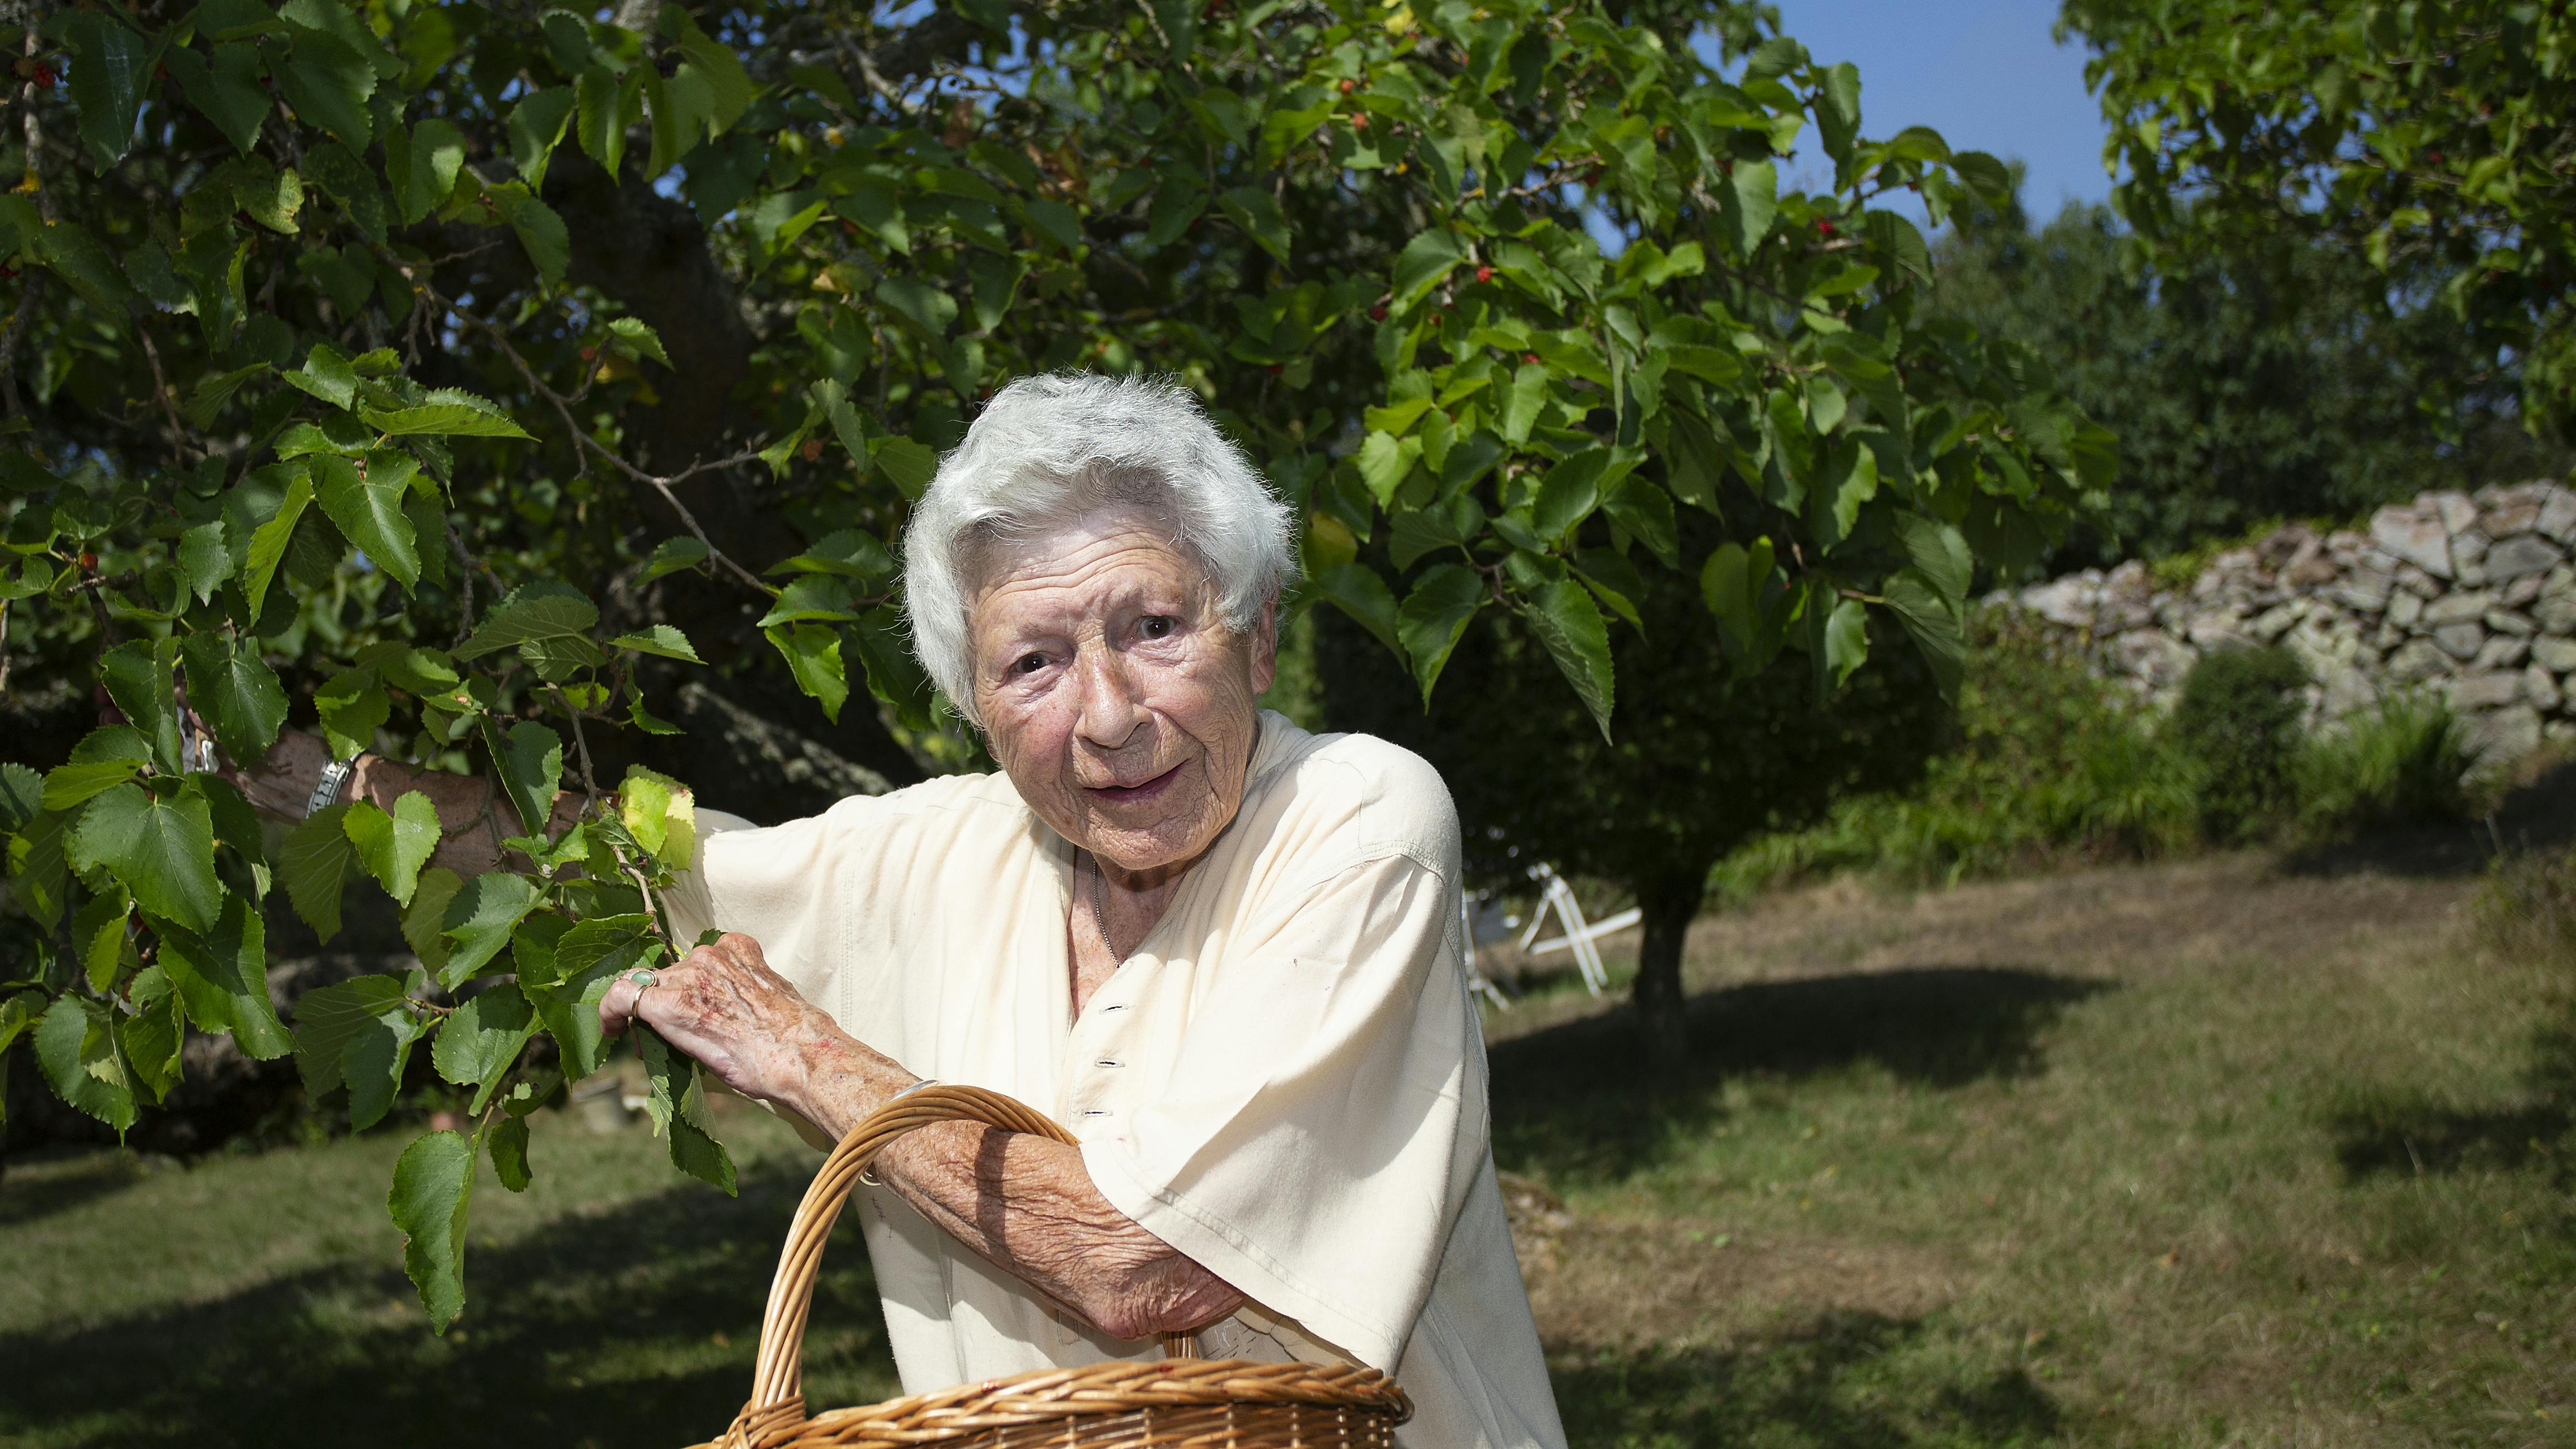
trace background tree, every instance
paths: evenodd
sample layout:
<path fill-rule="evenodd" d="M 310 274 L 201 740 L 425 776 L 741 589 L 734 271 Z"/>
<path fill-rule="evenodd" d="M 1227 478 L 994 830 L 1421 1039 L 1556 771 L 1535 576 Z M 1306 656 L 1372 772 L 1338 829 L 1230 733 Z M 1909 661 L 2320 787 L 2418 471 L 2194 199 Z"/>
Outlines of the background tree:
<path fill-rule="evenodd" d="M 2388 278 L 2358 253 L 2326 237 L 2273 238 L 2259 255 L 2155 253 L 2102 206 L 2072 205 L 2035 230 L 2017 200 L 2007 207 L 1964 206 L 1936 242 L 1931 310 L 2027 345 L 2062 391 L 2119 437 L 2120 467 L 2105 508 L 2083 520 L 2051 561 L 2052 570 L 2162 556 L 2286 517 L 2347 519 L 2429 488 L 2469 488 L 2563 471 L 2569 450 L 2522 428 L 2519 371 L 2442 306 L 2385 307 Z"/>
<path fill-rule="evenodd" d="M 1793 654 L 1758 668 L 1730 646 L 1688 579 L 1661 571 L 1648 578 L 1638 600 L 1643 627 L 1619 630 L 1612 650 L 1623 693 L 1608 737 L 1536 666 L 1544 647 L 1513 617 L 1493 615 L 1472 630 L 1427 710 L 1387 655 L 1364 648 L 1348 626 L 1327 624 L 1318 656 L 1333 724 L 1393 738 L 1433 760 L 1449 783 L 1463 820 L 1469 869 L 1488 886 L 1523 890 L 1536 859 L 1632 892 L 1643 915 L 1633 999 L 1650 1056 L 1667 1071 L 1689 1052 L 1682 968 L 1686 933 L 1704 904 L 1713 867 L 1754 835 L 1811 824 L 1836 798 L 1904 785 L 1947 735 L 1948 715 L 1927 665 L 1913 651 L 1882 651 L 1830 696 L 1820 698 L 1810 662 Z M 1714 554 L 1718 524 L 1694 519 L 1689 541 Z"/>
<path fill-rule="evenodd" d="M 2465 325 L 2487 356 L 2519 365 L 2523 413 L 2533 426 L 2564 432 L 2576 412 L 2576 136 L 2565 123 L 2576 107 L 2576 22 L 2561 5 L 2494 0 L 2439 0 L 2403 5 L 2354 0 L 2282 7 L 2250 0 L 2066 0 L 2061 26 L 2094 49 L 2087 80 L 2099 89 L 2111 132 L 2104 155 L 2128 168 L 2112 202 L 2143 235 L 2188 254 L 2262 256 L 2285 238 L 2311 239 L 2366 258 L 2383 273 L 2384 286 L 2367 298 L 2381 314 L 2437 306 Z"/>
<path fill-rule="evenodd" d="M 24 1034 L 63 1099 L 121 1130 L 173 1083 L 185 1031 L 226 1031 L 257 1057 L 293 1056 L 313 1099 L 345 1093 L 353 1128 L 383 1119 L 415 1046 L 470 1097 L 470 1132 L 429 1132 L 403 1153 L 391 1205 L 431 1316 L 455 1313 L 475 1155 L 525 1184 L 525 1115 L 601 1060 L 593 1006 L 616 973 L 668 953 L 653 901 L 694 841 L 688 778 L 714 778 L 739 755 L 673 738 L 674 679 L 708 659 L 751 722 L 889 779 L 969 758 L 901 643 L 892 542 L 943 448 L 998 380 L 1045 367 L 1165 370 L 1199 390 L 1304 512 L 1311 586 L 1395 650 L 1425 693 L 1486 608 L 1517 617 L 1603 731 L 1617 702 L 1610 633 L 1661 570 L 1702 578 L 1716 624 L 1757 674 L 1794 642 L 1829 689 L 1898 632 L 1955 675 L 1969 558 L 2026 564 L 2107 477 L 2108 439 L 2000 346 L 1918 313 L 1929 250 L 1879 193 L 1914 187 L 1939 216 L 2003 169 L 1921 130 L 1864 140 L 1855 70 L 1817 65 L 1764 11 L 1637 3 L 946 4 L 886 22 L 872 6 L 630 2 L 604 14 L 412 0 L 160 3 L 49 10 L 3 38 L 25 56 L 7 143 L 28 181 L 0 202 L 0 255 L 15 274 L 0 354 L 14 649 L 75 708 L 101 688 L 123 718 L 0 770 L 18 921 L 0 994 L 0 1050 Z M 334 745 L 495 774 L 533 869 L 462 880 L 425 866 L 439 832 L 425 799 L 334 807 L 274 841 L 199 760 L 180 687 L 227 754 L 258 758 L 292 717 Z M 418 965 L 309 992 L 286 1032 L 262 982 L 270 886 L 327 938 L 358 873 L 393 897 Z M 656 1117 L 680 1166 L 729 1186 L 689 1065 L 643 1037 Z M 1778 161 L 1811 124 L 1834 174 L 1816 193 L 1781 189 Z M 1678 510 L 1724 513 L 1737 540 L 1686 558 Z M 1725 80 L 1688 43 L 1710 23 L 1737 64 Z M 546 828 L 559 788 L 583 801 L 578 826 Z M 1585 220 L 1625 234 L 1614 259 Z"/>

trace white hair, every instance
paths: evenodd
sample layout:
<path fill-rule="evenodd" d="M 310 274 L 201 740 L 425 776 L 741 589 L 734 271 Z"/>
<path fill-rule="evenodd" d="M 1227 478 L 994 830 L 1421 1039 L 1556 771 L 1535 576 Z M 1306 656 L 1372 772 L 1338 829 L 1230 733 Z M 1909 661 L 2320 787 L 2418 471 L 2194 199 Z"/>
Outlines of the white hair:
<path fill-rule="evenodd" d="M 913 512 L 903 537 L 905 607 L 916 653 L 933 681 L 968 722 L 981 725 L 974 703 L 968 611 L 989 545 L 1063 525 L 1105 506 L 1132 505 L 1150 514 L 1204 571 L 1226 628 L 1246 634 L 1295 573 L 1292 515 L 1240 449 L 1221 436 L 1192 394 L 1166 380 L 1064 373 L 1020 378 L 993 395 L 958 447 L 946 455 Z"/>

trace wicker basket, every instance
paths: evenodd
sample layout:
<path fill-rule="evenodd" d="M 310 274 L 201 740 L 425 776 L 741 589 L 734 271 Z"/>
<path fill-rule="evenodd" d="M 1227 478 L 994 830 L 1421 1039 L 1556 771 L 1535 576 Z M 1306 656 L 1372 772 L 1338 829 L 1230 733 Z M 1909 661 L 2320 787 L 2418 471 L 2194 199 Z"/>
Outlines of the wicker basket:
<path fill-rule="evenodd" d="M 855 1180 L 884 1147 L 908 1131 L 943 1121 L 970 1120 L 1071 1144 L 1071 1136 L 1042 1115 L 1007 1096 L 973 1087 L 931 1086 L 891 1103 L 854 1128 L 827 1158 L 795 1214 L 769 1297 L 751 1397 L 721 1438 L 697 1449 L 826 1449 L 830 1446 L 934 1445 L 965 1449 L 1059 1446 L 1096 1449 L 1392 1449 L 1394 1427 L 1409 1419 L 1412 1407 L 1398 1385 L 1376 1370 L 1339 1365 L 1198 1359 L 1188 1337 L 1167 1335 L 1162 1363 L 1114 1361 L 1079 1368 L 1042 1370 L 808 1417 L 801 1392 L 801 1350 L 822 1248 Z"/>

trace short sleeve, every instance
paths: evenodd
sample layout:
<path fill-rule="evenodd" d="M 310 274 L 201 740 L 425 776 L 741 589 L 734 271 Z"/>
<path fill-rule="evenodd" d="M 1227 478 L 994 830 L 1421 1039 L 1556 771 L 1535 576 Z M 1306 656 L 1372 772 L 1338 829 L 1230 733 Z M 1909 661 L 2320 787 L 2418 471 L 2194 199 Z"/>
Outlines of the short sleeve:
<path fill-rule="evenodd" d="M 1357 863 L 1259 917 L 1192 1018 L 1168 1090 L 1134 1113 L 1125 1133 L 1086 1142 L 1083 1159 L 1096 1185 L 1118 1210 L 1273 1313 L 1358 1361 L 1392 1372 L 1430 1295 L 1443 1247 L 1483 1158 L 1485 1137 L 1482 1046 L 1454 942 L 1459 918 L 1452 875 L 1402 851 Z"/>

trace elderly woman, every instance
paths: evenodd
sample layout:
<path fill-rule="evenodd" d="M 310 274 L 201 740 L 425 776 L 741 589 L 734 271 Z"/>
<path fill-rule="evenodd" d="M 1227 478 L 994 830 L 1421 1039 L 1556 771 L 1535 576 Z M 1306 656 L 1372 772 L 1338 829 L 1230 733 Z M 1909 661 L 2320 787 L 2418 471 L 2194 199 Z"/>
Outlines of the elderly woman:
<path fill-rule="evenodd" d="M 1141 380 L 1027 378 L 994 396 L 922 498 L 904 540 L 908 607 L 918 653 L 947 696 L 988 739 L 1000 776 L 951 776 L 770 828 L 702 811 L 699 857 L 665 902 L 677 937 L 725 931 L 644 986 L 621 979 L 600 1006 L 610 1030 L 640 1018 L 738 1090 L 835 1137 L 925 1079 L 996 1088 L 1055 1115 L 1080 1147 L 960 1122 L 912 1133 L 881 1157 L 861 1215 L 906 1390 L 1157 1351 L 1152 1334 L 1195 1330 L 1208 1356 L 1351 1361 L 1391 1371 L 1418 1405 L 1399 1441 L 1422 1449 L 1564 1443 L 1495 1179 L 1481 1038 L 1461 963 L 1458 828 L 1443 782 L 1420 758 L 1369 736 L 1308 734 L 1255 702 L 1272 679 L 1278 593 L 1291 570 L 1290 515 L 1182 391 Z M 390 798 L 420 778 L 374 761 L 361 789 Z"/>

